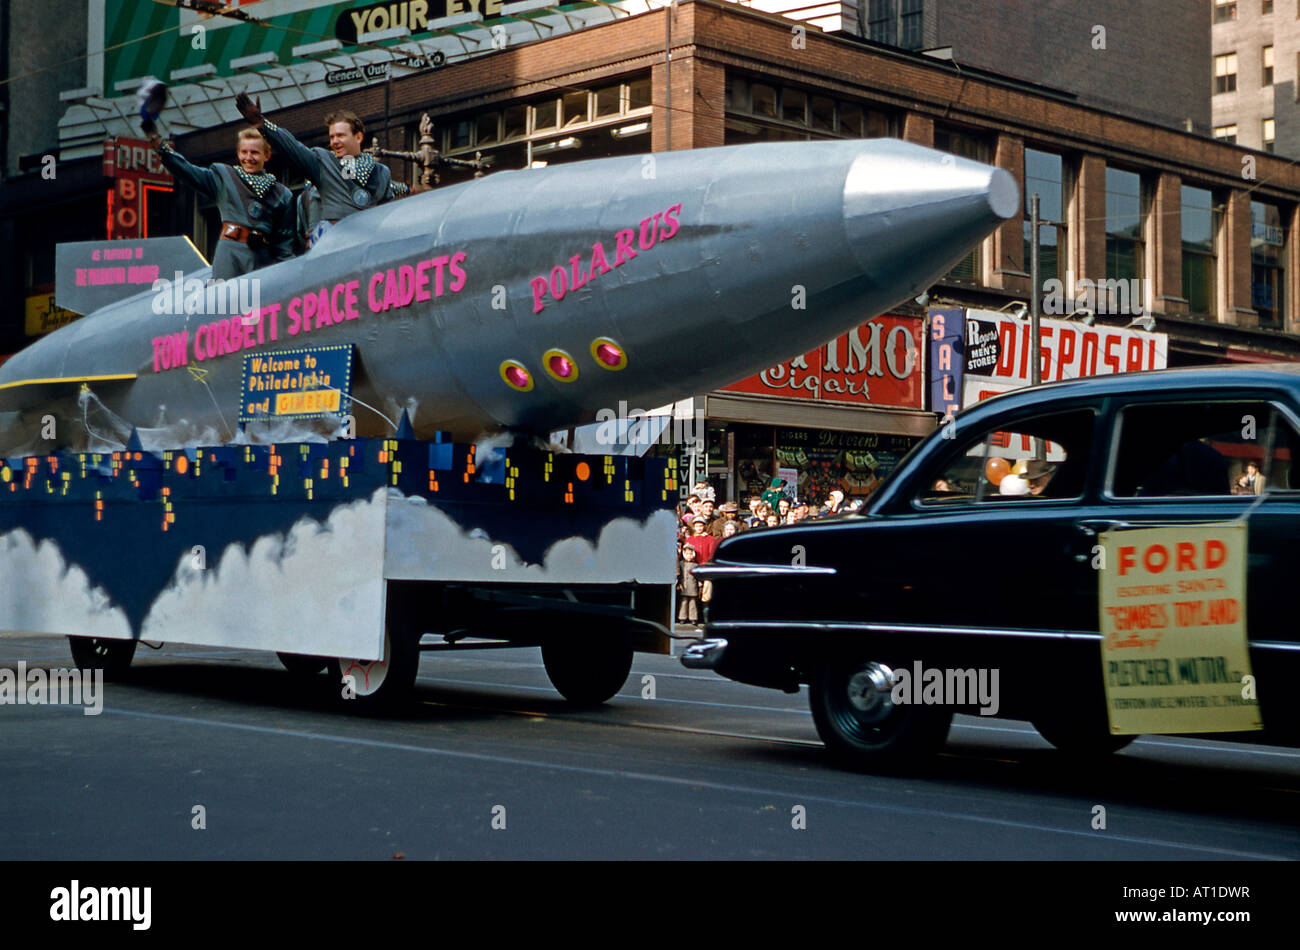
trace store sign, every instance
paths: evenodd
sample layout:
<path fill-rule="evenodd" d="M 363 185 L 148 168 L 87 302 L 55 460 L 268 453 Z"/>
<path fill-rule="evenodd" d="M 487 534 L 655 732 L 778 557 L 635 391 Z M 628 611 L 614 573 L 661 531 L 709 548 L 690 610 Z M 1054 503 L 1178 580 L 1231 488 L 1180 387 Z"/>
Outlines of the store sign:
<path fill-rule="evenodd" d="M 327 85 L 338 85 L 348 82 L 383 79 L 387 77 L 393 62 L 367 63 L 364 66 L 334 70 L 326 73 L 324 78 Z M 413 56 L 397 60 L 395 65 L 412 69 L 437 68 L 445 64 L 447 57 L 440 51 L 435 51 L 429 56 Z"/>
<path fill-rule="evenodd" d="M 774 433 L 775 457 L 778 475 L 787 479 L 791 494 L 821 503 L 834 488 L 845 492 L 846 496 L 868 495 L 889 474 L 917 440 L 907 436 L 836 431 L 777 428 Z"/>
<path fill-rule="evenodd" d="M 410 30 L 409 42 L 446 41 L 439 53 L 424 48 L 423 65 L 408 61 L 417 68 L 440 66 L 439 56 L 470 57 L 493 52 L 501 47 L 480 36 L 458 41 L 455 36 L 459 31 L 503 29 L 521 20 L 542 19 L 538 32 L 548 37 L 583 28 L 583 11 L 601 11 L 601 22 L 622 14 L 624 0 L 597 3 L 581 2 L 502 15 L 508 0 L 247 0 L 226 0 L 223 5 L 255 19 L 256 23 L 163 4 L 143 3 L 139 0 L 103 0 L 99 13 L 88 20 L 92 45 L 104 49 L 104 88 L 148 75 L 166 77 L 179 70 L 215 66 L 217 76 L 231 77 L 239 71 L 231 62 L 273 52 L 279 65 L 289 64 L 291 46 L 338 40 L 343 58 L 359 50 L 361 35 L 398 29 Z M 382 78 L 387 74 L 353 63 L 357 68 L 336 69 L 328 85 Z M 130 43 L 132 34 L 158 34 L 158 39 Z M 464 24 L 464 15 L 480 14 L 481 22 Z M 642 13 L 645 4 L 627 4 L 627 9 Z M 319 95 L 308 87 L 308 99 Z M 206 75 L 191 81 L 203 82 Z"/>
<path fill-rule="evenodd" d="M 929 312 L 929 361 L 930 409 L 947 418 L 961 408 L 965 361 L 965 311 L 961 309 L 936 309 Z"/>
<path fill-rule="evenodd" d="M 397 28 L 408 28 L 413 36 L 428 32 L 432 21 L 468 13 L 479 13 L 486 19 L 500 16 L 504 0 L 400 0 L 393 2 L 372 3 L 349 10 L 337 17 L 334 36 L 347 45 L 354 45 L 361 34 L 376 32 Z M 435 29 L 439 24 L 433 23 Z"/>
<path fill-rule="evenodd" d="M 1099 326 L 1089 327 L 1078 322 L 1043 318 L 1040 322 L 1041 356 L 1041 382 L 1046 382 L 1167 367 L 1168 335 L 1127 328 Z M 990 396 L 1030 385 L 1033 354 L 1031 322 L 995 311 L 966 310 L 965 327 L 962 406 L 970 406 Z M 941 412 L 944 408 L 933 401 L 933 374 L 931 411 Z"/>
<path fill-rule="evenodd" d="M 148 200 L 151 194 L 171 191 L 173 178 L 147 140 L 118 137 L 104 141 L 103 175 L 114 181 L 106 196 L 106 232 L 109 239 L 130 239 L 147 237 Z"/>
<path fill-rule="evenodd" d="M 921 350 L 922 320 L 892 315 L 882 315 L 805 354 L 723 388 L 727 392 L 810 399 L 826 402 L 921 409 L 922 405 Z"/>
<path fill-rule="evenodd" d="M 25 310 L 25 332 L 27 336 L 39 336 L 68 324 L 79 316 L 76 312 L 59 307 L 55 303 L 55 294 L 51 291 L 27 296 Z"/>

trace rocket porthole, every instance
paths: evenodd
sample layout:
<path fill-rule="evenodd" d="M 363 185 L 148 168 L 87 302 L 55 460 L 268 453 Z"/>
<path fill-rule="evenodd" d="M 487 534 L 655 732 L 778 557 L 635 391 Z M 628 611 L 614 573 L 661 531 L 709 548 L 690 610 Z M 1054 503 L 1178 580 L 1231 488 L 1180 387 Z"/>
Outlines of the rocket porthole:
<path fill-rule="evenodd" d="M 506 384 L 517 391 L 524 392 L 531 391 L 535 385 L 531 374 L 521 363 L 511 360 L 503 362 L 500 367 L 500 376 Z"/>
<path fill-rule="evenodd" d="M 620 370 L 627 366 L 627 355 L 617 343 L 609 338 L 598 338 L 591 344 L 591 352 L 598 365 L 605 369 L 613 371 Z"/>
<path fill-rule="evenodd" d="M 579 373 L 577 364 L 569 354 L 562 350 L 552 349 L 544 353 L 543 364 L 546 371 L 552 378 L 562 382 L 574 382 L 578 377 Z"/>

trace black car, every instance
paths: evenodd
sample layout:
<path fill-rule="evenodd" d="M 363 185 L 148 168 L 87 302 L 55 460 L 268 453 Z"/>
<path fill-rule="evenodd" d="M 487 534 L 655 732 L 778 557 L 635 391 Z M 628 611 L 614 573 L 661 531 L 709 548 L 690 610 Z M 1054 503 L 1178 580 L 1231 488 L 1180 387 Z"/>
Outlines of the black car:
<path fill-rule="evenodd" d="M 955 710 L 1027 720 L 1061 750 L 1090 754 L 1119 750 L 1136 736 L 1116 726 L 1106 692 L 1217 677 L 1233 685 L 1217 703 L 1248 705 L 1258 731 L 1215 732 L 1215 738 L 1300 745 L 1300 467 L 1300 367 L 1221 366 L 1097 377 L 1024 389 L 979 403 L 945 424 L 912 451 L 859 515 L 746 533 L 722 544 L 714 562 L 695 571 L 714 583 L 704 638 L 688 647 L 682 662 L 749 684 L 793 692 L 806 683 L 818 734 L 841 763 L 869 768 L 895 765 L 942 746 Z M 1140 603 L 1157 588 L 1121 587 L 1116 604 L 1102 600 L 1101 579 L 1106 571 L 1130 572 L 1143 556 L 1131 546 L 1105 547 L 1126 531 L 1161 526 L 1189 539 L 1147 553 L 1147 569 L 1171 568 L 1161 584 L 1199 590 L 1209 582 L 1176 580 L 1173 567 L 1204 568 L 1197 525 L 1233 527 L 1245 523 L 1244 616 L 1250 674 L 1209 657 L 1148 660 L 1159 637 L 1196 636 L 1202 625 L 1236 620 L 1237 595 L 1189 594 L 1177 605 Z M 938 702 L 915 690 L 939 670 Z M 1238 631 L 1235 646 L 1244 662 L 1247 650 Z"/>

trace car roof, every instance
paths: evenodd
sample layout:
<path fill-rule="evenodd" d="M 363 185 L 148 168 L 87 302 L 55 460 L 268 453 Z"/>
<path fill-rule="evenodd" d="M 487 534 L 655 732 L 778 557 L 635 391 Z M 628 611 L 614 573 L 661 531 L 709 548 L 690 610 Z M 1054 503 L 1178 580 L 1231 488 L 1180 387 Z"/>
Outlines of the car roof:
<path fill-rule="evenodd" d="M 1023 387 L 990 397 L 962 410 L 956 417 L 971 419 L 977 411 L 983 416 L 985 408 L 991 412 L 1039 402 L 1076 397 L 1098 397 L 1135 392 L 1141 393 L 1194 391 L 1202 387 L 1253 388 L 1268 386 L 1286 389 L 1300 396 L 1300 363 L 1222 364 L 1129 372 L 1045 383 L 1031 387 Z"/>
<path fill-rule="evenodd" d="M 1162 393 L 1174 394 L 1200 393 L 1204 390 L 1278 388 L 1287 390 L 1300 400 L 1300 363 L 1255 364 L 1223 364 L 1132 372 L 1088 377 L 1023 387 L 987 398 L 958 412 L 955 417 L 957 428 L 984 424 L 992 417 L 1004 412 L 1040 406 L 1049 410 L 1053 405 L 1072 399 L 1093 399 L 1119 395 Z M 931 453 L 927 451 L 924 456 L 913 456 L 889 478 L 885 486 L 868 503 L 864 513 L 874 514 L 894 503 L 905 478 L 894 478 L 925 463 Z M 941 435 L 942 425 L 929 439 Z"/>

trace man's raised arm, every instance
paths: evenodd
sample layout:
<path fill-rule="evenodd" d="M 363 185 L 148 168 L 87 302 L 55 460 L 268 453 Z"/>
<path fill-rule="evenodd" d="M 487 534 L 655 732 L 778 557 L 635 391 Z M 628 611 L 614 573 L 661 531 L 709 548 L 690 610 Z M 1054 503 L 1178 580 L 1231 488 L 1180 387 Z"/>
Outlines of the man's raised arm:
<path fill-rule="evenodd" d="M 211 168 L 206 169 L 195 166 L 178 153 L 155 132 L 150 138 L 151 142 L 164 166 L 181 182 L 189 187 L 201 196 L 209 200 L 216 200 L 220 186 L 217 174 Z"/>
<path fill-rule="evenodd" d="M 244 118 L 253 126 L 260 129 L 273 148 L 280 151 L 287 161 L 293 166 L 308 180 L 319 186 L 321 170 L 319 157 L 310 149 L 303 145 L 290 133 L 264 118 L 260 110 L 260 101 L 256 101 L 242 92 L 236 96 L 236 107 Z"/>

